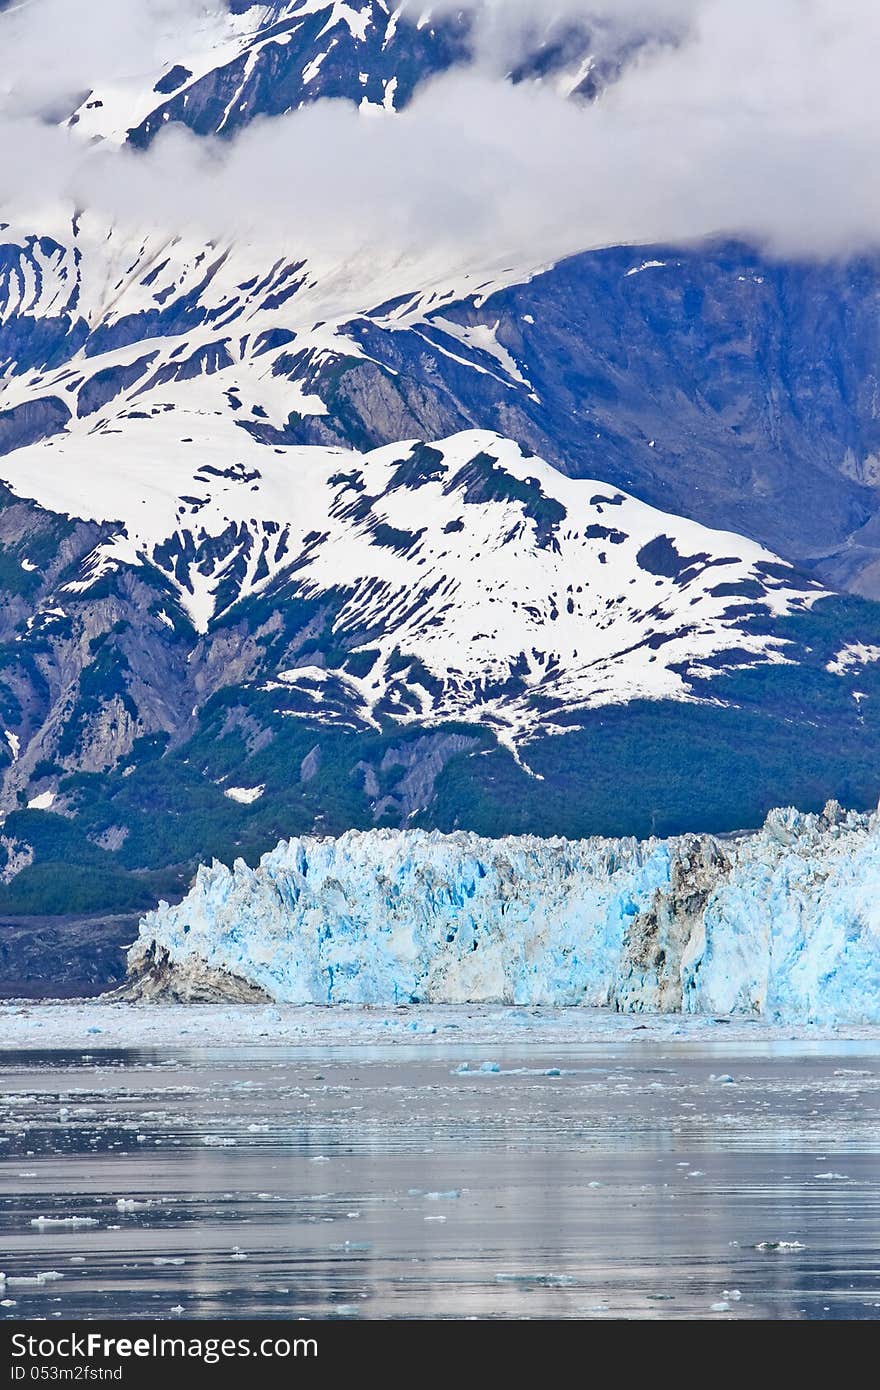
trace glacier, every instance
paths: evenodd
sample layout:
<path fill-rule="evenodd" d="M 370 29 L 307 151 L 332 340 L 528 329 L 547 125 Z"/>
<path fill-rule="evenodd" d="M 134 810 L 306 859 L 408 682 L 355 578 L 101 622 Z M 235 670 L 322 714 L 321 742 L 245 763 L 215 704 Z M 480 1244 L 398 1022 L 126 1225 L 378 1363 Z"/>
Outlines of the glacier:
<path fill-rule="evenodd" d="M 880 1024 L 880 814 L 849 813 L 832 801 L 821 814 L 774 809 L 760 830 L 726 838 L 689 834 L 666 840 L 483 838 L 469 832 L 351 831 L 336 839 L 307 837 L 282 841 L 253 869 L 244 863 L 202 865 L 190 891 L 178 905 L 161 904 L 144 918 L 129 956 L 130 994 L 137 998 L 267 998 L 289 1004 L 349 1004 L 384 1007 L 419 1002 L 609 1007 L 618 1011 L 761 1016 L 776 1022 Z"/>

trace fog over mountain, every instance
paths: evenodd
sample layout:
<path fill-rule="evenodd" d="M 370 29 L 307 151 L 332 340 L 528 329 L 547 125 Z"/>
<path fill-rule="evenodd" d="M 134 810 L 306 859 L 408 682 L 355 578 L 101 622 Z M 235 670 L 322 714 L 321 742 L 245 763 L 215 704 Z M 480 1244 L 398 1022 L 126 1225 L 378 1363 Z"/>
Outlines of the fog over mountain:
<path fill-rule="evenodd" d="M 230 139 L 196 140 L 176 122 L 160 133 L 147 153 L 88 138 L 51 120 L 88 92 L 102 88 L 230 34 L 243 17 L 215 4 L 85 0 L 29 0 L 1 18 L 8 62 L 0 129 L 6 215 L 27 208 L 47 222 L 74 203 L 116 218 L 215 235 L 237 228 L 272 238 L 293 227 L 304 251 L 332 244 L 351 251 L 381 236 L 404 253 L 434 245 L 453 263 L 463 252 L 486 259 L 501 237 L 507 254 L 537 264 L 578 250 L 626 242 L 685 241 L 720 232 L 750 237 L 779 255 L 843 255 L 875 244 L 880 224 L 880 188 L 875 155 L 880 125 L 880 100 L 872 58 L 880 44 L 880 11 L 868 0 L 782 0 L 769 7 L 754 0 L 699 0 L 612 4 L 487 2 L 473 9 L 468 57 L 421 86 L 397 120 L 378 110 L 369 121 L 351 100 L 319 102 L 270 121 L 258 119 Z M 561 28 L 575 25 L 591 38 L 591 58 L 639 42 L 620 73 L 594 101 L 569 100 L 568 83 L 505 80 L 530 45 L 558 41 Z M 422 21 L 424 10 L 411 4 L 405 11 Z M 316 7 L 274 6 L 281 13 Z"/>

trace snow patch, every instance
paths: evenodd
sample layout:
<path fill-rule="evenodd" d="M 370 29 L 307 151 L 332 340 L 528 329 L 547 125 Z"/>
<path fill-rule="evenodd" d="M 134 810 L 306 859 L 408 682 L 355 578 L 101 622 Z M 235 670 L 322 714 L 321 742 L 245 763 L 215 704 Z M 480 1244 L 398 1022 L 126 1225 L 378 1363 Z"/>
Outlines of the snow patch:
<path fill-rule="evenodd" d="M 662 268 L 666 266 L 668 262 L 657 260 L 646 260 L 638 266 L 631 268 L 625 272 L 624 279 L 641 273 L 652 268 Z"/>
<path fill-rule="evenodd" d="M 261 785 L 249 788 L 239 787 L 230 787 L 225 789 L 224 794 L 227 797 L 241 804 L 251 804 L 258 800 L 264 793 L 265 789 L 265 785 Z"/>
<path fill-rule="evenodd" d="M 861 669 L 880 660 L 880 646 L 861 643 L 850 643 L 843 646 L 836 654 L 833 659 L 826 664 L 825 668 L 830 674 L 845 675 L 848 671 Z"/>

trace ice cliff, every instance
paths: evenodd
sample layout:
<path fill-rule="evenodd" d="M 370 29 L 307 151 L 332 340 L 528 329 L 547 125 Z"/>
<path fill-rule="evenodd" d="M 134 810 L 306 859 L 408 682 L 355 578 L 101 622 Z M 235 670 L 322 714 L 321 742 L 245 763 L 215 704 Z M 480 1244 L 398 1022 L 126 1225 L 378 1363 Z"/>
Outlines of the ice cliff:
<path fill-rule="evenodd" d="M 176 907 L 163 903 L 145 918 L 128 960 L 134 991 L 142 997 L 270 997 L 281 1002 L 379 1005 L 425 1001 L 608 1006 L 623 1011 L 669 1011 L 756 1014 L 782 1021 L 880 1022 L 880 816 L 850 813 L 831 802 L 820 815 L 774 810 L 760 831 L 725 840 L 690 835 L 668 840 L 481 838 L 475 835 L 382 830 L 280 842 L 253 870 L 239 860 L 232 870 L 218 863 L 201 867 L 190 893 Z"/>

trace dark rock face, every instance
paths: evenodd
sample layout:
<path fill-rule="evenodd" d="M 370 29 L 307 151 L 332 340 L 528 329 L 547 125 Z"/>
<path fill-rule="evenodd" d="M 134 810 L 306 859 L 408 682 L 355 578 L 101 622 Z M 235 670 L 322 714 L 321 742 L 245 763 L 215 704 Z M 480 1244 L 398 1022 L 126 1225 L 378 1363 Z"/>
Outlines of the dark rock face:
<path fill-rule="evenodd" d="M 46 397 L 41 399 L 25 402 L 18 406 L 0 413 L 0 454 L 46 439 L 63 429 L 70 417 L 70 411 L 58 397 Z"/>
<path fill-rule="evenodd" d="M 686 252 L 662 248 L 620 248 L 577 256 L 522 286 L 442 310 L 432 332 L 380 329 L 364 319 L 352 331 L 373 361 L 354 365 L 328 391 L 329 416 L 301 424 L 303 439 L 318 430 L 327 442 L 355 433 L 373 446 L 413 434 L 440 435 L 473 426 L 498 429 L 573 476 L 599 477 L 667 510 L 757 539 L 783 557 L 816 569 L 831 586 L 874 597 L 880 590 L 880 259 L 831 265 L 774 263 L 743 247 L 727 245 Z M 497 361 L 482 358 L 443 334 L 442 322 L 495 328 L 496 341 L 512 355 L 528 385 L 506 378 Z M 482 374 L 449 358 L 448 348 L 493 372 Z M 313 378 L 319 393 L 332 368 L 325 363 Z"/>
<path fill-rule="evenodd" d="M 121 985 L 126 976 L 126 950 L 137 937 L 138 917 L 133 915 L 102 915 L 96 916 L 0 917 L 0 998 L 73 998 L 94 996 Z"/>

